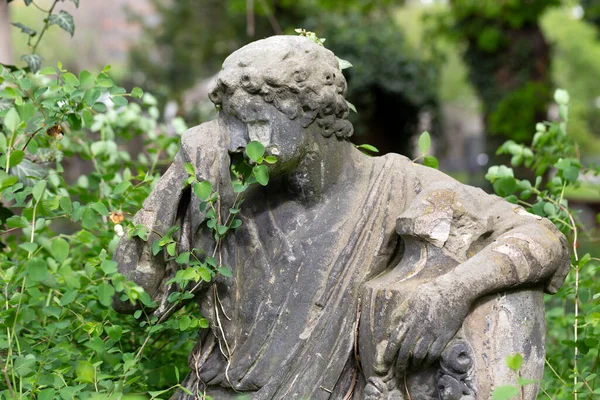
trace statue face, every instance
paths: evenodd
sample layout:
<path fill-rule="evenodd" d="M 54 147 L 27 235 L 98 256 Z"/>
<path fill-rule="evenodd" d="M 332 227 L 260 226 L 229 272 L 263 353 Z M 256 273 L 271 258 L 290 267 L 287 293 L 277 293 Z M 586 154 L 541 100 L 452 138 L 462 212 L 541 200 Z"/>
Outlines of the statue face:
<path fill-rule="evenodd" d="M 238 87 L 231 95 L 223 99 L 221 117 L 226 124 L 230 141 L 229 152 L 240 152 L 251 141 L 260 141 L 265 147 L 267 155 L 273 155 L 278 158 L 278 162 L 275 166 L 275 172 L 284 168 L 293 168 L 304 156 L 310 143 L 310 135 L 297 120 L 290 119 L 270 103 L 265 102 L 259 94 L 251 94 Z"/>

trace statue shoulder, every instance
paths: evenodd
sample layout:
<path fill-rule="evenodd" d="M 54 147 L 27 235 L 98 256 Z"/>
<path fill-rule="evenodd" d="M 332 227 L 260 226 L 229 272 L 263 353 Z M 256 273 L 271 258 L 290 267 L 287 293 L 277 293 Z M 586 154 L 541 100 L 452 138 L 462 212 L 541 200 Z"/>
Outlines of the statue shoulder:
<path fill-rule="evenodd" d="M 214 182 L 217 177 L 228 177 L 229 159 L 227 150 L 228 144 L 228 137 L 224 128 L 216 119 L 191 128 L 182 135 L 180 152 L 184 163 L 190 163 L 195 166 L 198 179 L 206 179 Z"/>
<path fill-rule="evenodd" d="M 226 147 L 224 131 L 217 120 L 213 120 L 193 127 L 182 134 L 181 141 L 181 148 L 185 153 L 189 154 L 193 153 L 199 149 L 206 150 L 213 149 L 217 149 L 220 147 Z"/>

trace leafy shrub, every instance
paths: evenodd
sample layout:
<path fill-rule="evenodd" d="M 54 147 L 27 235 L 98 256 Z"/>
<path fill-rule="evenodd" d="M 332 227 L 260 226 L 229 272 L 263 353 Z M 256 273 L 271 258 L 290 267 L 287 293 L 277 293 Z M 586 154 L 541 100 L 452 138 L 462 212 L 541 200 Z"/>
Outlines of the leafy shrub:
<path fill-rule="evenodd" d="M 571 272 L 565 284 L 557 295 L 547 298 L 546 304 L 548 311 L 547 365 L 541 391 L 545 397 L 561 399 L 580 394 L 582 398 L 592 399 L 599 398 L 600 390 L 596 389 L 600 347 L 600 286 L 597 279 L 600 266 L 600 259 L 589 253 L 581 254 L 582 238 L 585 234 L 590 242 L 598 241 L 578 221 L 577 211 L 571 208 L 565 194 L 568 189 L 579 187 L 582 175 L 600 175 L 600 166 L 582 164 L 575 141 L 567 133 L 569 118 L 569 96 L 565 90 L 556 90 L 554 97 L 559 109 L 560 121 L 538 123 L 530 147 L 508 140 L 498 150 L 498 154 L 510 154 L 512 167 L 524 166 L 535 173 L 535 182 L 516 177 L 512 168 L 504 166 L 492 166 L 485 177 L 492 183 L 496 193 L 511 202 L 522 205 L 529 211 L 541 217 L 547 217 L 569 238 L 572 248 Z"/>
<path fill-rule="evenodd" d="M 3 281 L 0 340 L 4 374 L 0 382 L 0 397 L 39 398 L 92 398 L 97 394 L 134 393 L 177 385 L 179 378 L 178 368 L 185 369 L 185 361 L 197 333 L 194 327 L 201 323 L 199 318 L 191 319 L 188 327 L 176 326 L 177 331 L 184 331 L 175 342 L 164 332 L 151 332 L 147 321 L 119 315 L 110 307 L 116 289 L 133 300 L 145 297 L 142 290 L 116 273 L 116 264 L 110 256 L 131 215 L 138 210 L 159 175 L 159 168 L 170 161 L 178 147 L 178 135 L 167 135 L 165 127 L 156 123 L 159 116 L 152 97 L 145 95 L 141 104 L 129 103 L 128 98 L 142 98 L 142 91 L 136 87 L 129 93 L 114 84 L 106 68 L 96 76 L 84 70 L 77 76 L 63 69 L 59 63 L 58 68 L 46 67 L 36 74 L 17 69 L 2 67 L 0 78 L 3 88 L 0 92 L 0 188 L 2 195 L 0 217 L 5 230 L 1 232 L 0 277 Z M 144 133 L 148 134 L 136 161 L 125 148 L 125 140 Z M 155 356 L 159 350 L 162 357 L 144 357 L 142 343 L 151 336 Z M 71 182 L 67 176 L 70 168 L 87 168 L 91 171 Z M 132 227 L 132 233 L 142 236 L 146 233 Z M 140 336 L 140 324 L 146 333 Z"/>

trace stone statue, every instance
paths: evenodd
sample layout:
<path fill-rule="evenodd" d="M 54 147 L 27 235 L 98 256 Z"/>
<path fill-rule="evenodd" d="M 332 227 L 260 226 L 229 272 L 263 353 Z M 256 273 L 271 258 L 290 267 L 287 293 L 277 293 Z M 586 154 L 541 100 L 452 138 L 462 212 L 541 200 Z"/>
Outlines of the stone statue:
<path fill-rule="evenodd" d="M 570 266 L 566 240 L 549 221 L 532 215 L 517 206 L 395 154 L 367 158 L 348 141 L 353 131 L 345 99 L 346 83 L 333 53 L 303 37 L 276 36 L 249 44 L 227 57 L 209 98 L 221 109 L 217 119 L 191 129 L 183 135 L 180 152 L 133 220 L 148 227 L 148 232 L 165 232 L 170 226 L 179 225 L 178 250 L 213 249 L 214 243 L 196 198 L 186 186 L 185 162 L 193 163 L 199 180 L 209 180 L 220 194 L 223 213 L 235 202 L 231 187 L 230 158 L 252 140 L 263 142 L 267 154 L 276 155 L 279 161 L 270 167 L 271 182 L 265 187 L 254 185 L 247 191 L 240 217 L 244 224 L 224 239 L 219 251 L 219 261 L 233 270 L 232 278 L 221 276 L 199 288 L 194 299 L 212 326 L 204 331 L 188 362 L 192 371 L 183 384 L 194 393 L 207 394 L 216 399 L 488 399 L 495 386 L 516 383 L 516 374 L 505 366 L 505 357 L 520 352 L 525 359 L 520 376 L 538 380 L 543 376 L 545 331 L 543 292 L 555 293 L 562 284 Z M 161 253 L 153 257 L 150 244 L 159 237 L 150 233 L 148 242 L 123 236 L 114 255 L 121 272 L 144 288 L 159 305 L 154 315 L 165 315 L 170 279 L 180 267 Z M 535 399 L 539 384 L 524 386 L 525 399 Z M 115 309 L 132 313 L 133 305 L 115 299 Z M 192 398 L 181 392 L 175 398 Z"/>

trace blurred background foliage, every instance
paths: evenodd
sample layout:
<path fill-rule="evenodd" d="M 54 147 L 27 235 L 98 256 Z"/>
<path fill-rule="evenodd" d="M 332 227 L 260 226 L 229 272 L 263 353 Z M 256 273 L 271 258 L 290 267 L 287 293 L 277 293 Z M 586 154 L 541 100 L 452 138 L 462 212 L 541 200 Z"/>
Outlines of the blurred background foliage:
<path fill-rule="evenodd" d="M 556 86 L 572 92 L 573 135 L 578 138 L 583 156 L 594 156 L 600 148 L 596 123 L 600 114 L 597 74 L 600 50 L 598 27 L 600 3 L 596 0 L 516 0 L 497 2 L 466 0 L 438 1 L 292 0 L 136 0 L 128 2 L 119 0 L 109 13 L 104 6 L 90 4 L 74 13 L 80 27 L 71 45 L 65 46 L 69 34 L 59 30 L 49 31 L 40 55 L 52 62 L 60 58 L 64 65 L 73 70 L 101 68 L 109 62 L 118 80 L 126 86 L 140 86 L 155 94 L 161 107 L 172 106 L 165 114 L 181 116 L 191 125 L 214 117 L 213 108 L 206 98 L 211 78 L 218 72 L 222 60 L 234 50 L 251 41 L 274 34 L 294 34 L 294 28 L 302 27 L 328 39 L 326 46 L 355 65 L 346 72 L 349 83 L 349 100 L 358 107 L 359 114 L 351 116 L 356 128 L 355 141 L 373 143 L 383 153 L 393 151 L 409 155 L 414 143 L 410 138 L 426 128 L 438 136 L 437 149 L 444 165 L 444 153 L 453 141 L 447 126 L 459 124 L 465 130 L 478 130 L 486 144 L 475 146 L 490 157 L 498 143 L 506 138 L 525 143 L 531 139 L 535 122 L 546 118 L 551 94 Z M 41 22 L 35 8 L 24 7 L 14 0 L 10 20 L 38 29 Z M 13 58 L 17 60 L 27 51 L 26 40 L 13 28 Z M 61 5 L 67 9 L 73 6 L 66 2 Z"/>

